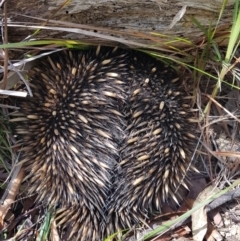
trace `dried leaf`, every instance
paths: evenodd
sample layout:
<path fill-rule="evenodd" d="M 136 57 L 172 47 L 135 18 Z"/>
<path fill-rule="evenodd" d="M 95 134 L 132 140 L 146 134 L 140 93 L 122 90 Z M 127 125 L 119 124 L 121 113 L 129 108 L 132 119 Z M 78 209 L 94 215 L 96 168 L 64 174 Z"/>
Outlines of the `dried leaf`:
<path fill-rule="evenodd" d="M 22 181 L 24 174 L 24 173 L 23 169 L 18 170 L 18 168 L 17 167 L 15 173 L 13 173 L 13 176 L 6 190 L 7 194 L 2 197 L 6 196 L 2 200 L 2 204 L 0 207 L 0 224 L 3 228 L 4 220 L 4 219 L 13 202 L 15 201 L 15 198 L 18 193 L 20 185 Z"/>
<path fill-rule="evenodd" d="M 208 228 L 208 221 L 207 214 L 204 206 L 192 214 L 192 226 L 193 240 L 196 241 L 202 241 L 204 238 L 207 232 Z M 195 207 L 204 200 L 205 200 L 210 196 L 217 193 L 218 189 L 216 187 L 212 186 L 209 186 L 203 190 L 199 195 L 195 202 L 194 201 L 193 207 Z"/>

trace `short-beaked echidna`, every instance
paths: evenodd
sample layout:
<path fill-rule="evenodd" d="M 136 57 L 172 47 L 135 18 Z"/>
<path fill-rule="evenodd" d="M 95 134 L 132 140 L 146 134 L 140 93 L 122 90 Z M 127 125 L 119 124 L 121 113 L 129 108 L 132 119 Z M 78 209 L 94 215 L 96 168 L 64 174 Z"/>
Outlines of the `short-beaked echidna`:
<path fill-rule="evenodd" d="M 176 189 L 184 180 L 194 146 L 194 140 L 195 128 L 190 122 L 192 114 L 185 98 L 186 94 L 178 81 L 177 75 L 173 69 L 145 54 L 130 50 L 115 48 L 100 47 L 87 50 L 66 50 L 51 55 L 39 61 L 37 65 L 31 70 L 29 76 L 33 97 L 24 98 L 19 101 L 21 115 L 25 116 L 15 129 L 22 141 L 23 162 L 29 182 L 29 193 L 38 193 L 38 200 L 46 203 L 51 207 L 57 208 L 57 219 L 59 225 L 73 227 L 69 240 L 73 240 L 72 235 L 78 240 L 100 240 L 105 236 L 122 229 L 128 228 L 148 218 L 153 212 L 161 209 L 161 203 L 170 197 L 174 199 Z"/>

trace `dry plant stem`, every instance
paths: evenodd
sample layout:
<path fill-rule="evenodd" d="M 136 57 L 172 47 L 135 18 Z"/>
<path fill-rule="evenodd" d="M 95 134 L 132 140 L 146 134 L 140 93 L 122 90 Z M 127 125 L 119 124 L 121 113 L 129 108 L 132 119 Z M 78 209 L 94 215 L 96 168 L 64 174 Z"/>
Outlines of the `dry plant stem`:
<path fill-rule="evenodd" d="M 25 28 L 34 29 L 41 29 L 55 31 L 68 32 L 80 34 L 93 37 L 96 38 L 107 41 L 116 42 L 116 43 L 120 42 L 128 46 L 134 47 L 149 48 L 149 45 L 145 44 L 142 44 L 135 41 L 131 41 L 123 38 L 106 35 L 85 30 L 72 28 L 62 28 L 58 27 L 40 26 L 36 26 L 30 25 L 32 26 L 25 26 Z M 14 27 L 22 28 L 24 26 L 17 24 L 13 24 L 9 23 L 9 26 Z M 162 50 L 162 48 L 156 47 L 153 48 L 156 50 Z"/>
<path fill-rule="evenodd" d="M 222 123 L 221 123 L 228 136 L 231 137 L 231 135 L 228 128 L 227 123 L 223 121 Z M 217 111 L 220 117 L 221 116 L 223 115 L 221 108 L 217 105 L 216 106 Z"/>
<path fill-rule="evenodd" d="M 201 142 L 202 146 L 203 145 L 207 152 L 209 152 L 209 154 L 210 154 L 220 161 L 221 161 L 221 164 L 223 162 L 221 158 L 218 157 L 221 156 L 219 153 L 220 152 L 212 151 L 213 150 L 209 148 L 205 143 L 206 142 Z M 225 156 L 224 154 L 223 156 Z"/>
<path fill-rule="evenodd" d="M 2 85 L 2 89 L 5 89 L 7 84 L 8 67 L 8 50 L 9 49 L 5 48 L 5 52 L 4 65 L 4 76 Z M 7 2 L 5 2 L 4 7 L 4 43 L 7 44 L 8 42 L 8 37 L 7 20 Z"/>
<path fill-rule="evenodd" d="M 55 221 L 54 220 L 51 224 L 51 240 L 54 241 L 60 241 L 60 238 L 58 233 L 57 226 Z"/>
<path fill-rule="evenodd" d="M 20 185 L 24 176 L 24 172 L 22 168 L 17 167 L 15 172 L 19 171 L 15 176 L 14 174 L 10 182 L 6 191 L 8 192 L 7 196 L 6 197 L 2 202 L 1 206 L 0 207 L 0 224 L 3 225 L 3 220 L 15 199 L 15 198 L 18 193 Z"/>
<path fill-rule="evenodd" d="M 225 203 L 234 199 L 240 197 L 240 188 L 233 190 L 226 193 L 222 195 L 216 199 L 206 206 L 206 211 L 208 212 L 220 206 Z"/>
<path fill-rule="evenodd" d="M 236 62 L 233 64 L 229 67 L 228 67 L 224 65 L 223 66 L 223 67 L 220 74 L 218 83 L 216 85 L 212 93 L 211 97 L 208 98 L 210 99 L 204 111 L 205 114 L 209 108 L 210 111 L 212 102 L 216 103 L 216 101 L 214 99 L 216 96 L 218 92 L 220 84 L 221 84 L 221 80 L 223 80 L 226 74 L 234 67 Z"/>
<path fill-rule="evenodd" d="M 209 172 L 210 170 L 210 175 L 211 183 L 213 183 L 213 176 L 211 160 L 212 156 L 210 152 L 207 153 L 208 157 L 209 167 L 210 168 Z M 208 118 L 210 110 L 209 108 L 206 116 L 206 127 L 207 125 L 206 129 L 206 133 L 209 133 L 209 120 Z M 209 148 L 210 144 L 210 142 L 209 135 L 206 135 L 206 139 L 204 138 L 206 140 L 206 144 Z"/>
<path fill-rule="evenodd" d="M 6 4 L 4 3 L 8 1 L 6 0 L 2 0 L 0 3 L 0 8 L 2 8 L 3 4 Z"/>
<path fill-rule="evenodd" d="M 235 120 L 239 123 L 240 123 L 240 120 L 236 117 L 230 112 L 219 103 L 213 98 L 211 97 L 213 96 L 208 95 L 207 96 L 211 101 L 222 109 L 228 114 Z"/>
<path fill-rule="evenodd" d="M 213 154 L 214 152 L 216 156 L 231 157 L 233 157 L 240 158 L 240 153 L 239 152 L 227 151 L 213 151 Z"/>

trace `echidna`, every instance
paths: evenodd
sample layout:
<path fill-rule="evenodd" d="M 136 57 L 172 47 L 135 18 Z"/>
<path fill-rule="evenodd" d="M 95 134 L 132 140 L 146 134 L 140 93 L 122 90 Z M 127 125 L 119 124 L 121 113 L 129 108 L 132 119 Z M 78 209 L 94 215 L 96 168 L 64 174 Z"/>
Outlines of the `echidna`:
<path fill-rule="evenodd" d="M 30 83 L 34 96 L 19 100 L 20 112 L 26 118 L 20 118 L 21 122 L 16 129 L 22 141 L 23 162 L 29 181 L 29 193 L 38 193 L 38 200 L 46 203 L 51 207 L 57 208 L 57 215 L 58 224 L 64 227 L 70 225 L 72 230 L 69 240 L 73 240 L 72 235 L 78 240 L 100 240 L 105 236 L 138 223 L 150 216 L 153 212 L 161 209 L 161 203 L 169 197 L 174 198 L 177 186 L 184 181 L 193 148 L 195 128 L 190 122 L 192 116 L 189 106 L 184 98 L 186 94 L 178 81 L 175 71 L 149 56 L 130 50 L 115 48 L 100 47 L 88 50 L 66 50 L 53 54 L 39 62 L 31 71 L 29 75 Z"/>

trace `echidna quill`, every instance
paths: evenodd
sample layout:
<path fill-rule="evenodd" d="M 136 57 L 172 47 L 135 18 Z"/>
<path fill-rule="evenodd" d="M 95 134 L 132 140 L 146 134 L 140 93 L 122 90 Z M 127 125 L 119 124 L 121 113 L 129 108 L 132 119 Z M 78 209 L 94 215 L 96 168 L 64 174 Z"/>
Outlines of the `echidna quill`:
<path fill-rule="evenodd" d="M 38 194 L 38 201 L 44 202 L 57 209 L 57 222 L 60 227 L 72 226 L 69 240 L 98 241 L 110 234 L 137 224 L 150 217 L 154 211 L 160 211 L 162 202 L 169 198 L 176 199 L 176 189 L 180 183 L 184 184 L 186 174 L 194 147 L 195 133 L 195 127 L 191 122 L 192 114 L 185 98 L 186 94 L 180 84 L 174 70 L 151 57 L 134 51 L 115 48 L 100 47 L 88 50 L 66 50 L 51 55 L 39 61 L 37 65 L 31 70 L 29 76 L 33 96 L 19 100 L 20 111 L 24 118 L 20 118 L 16 130 L 22 142 L 23 163 L 29 182 L 29 194 Z"/>

